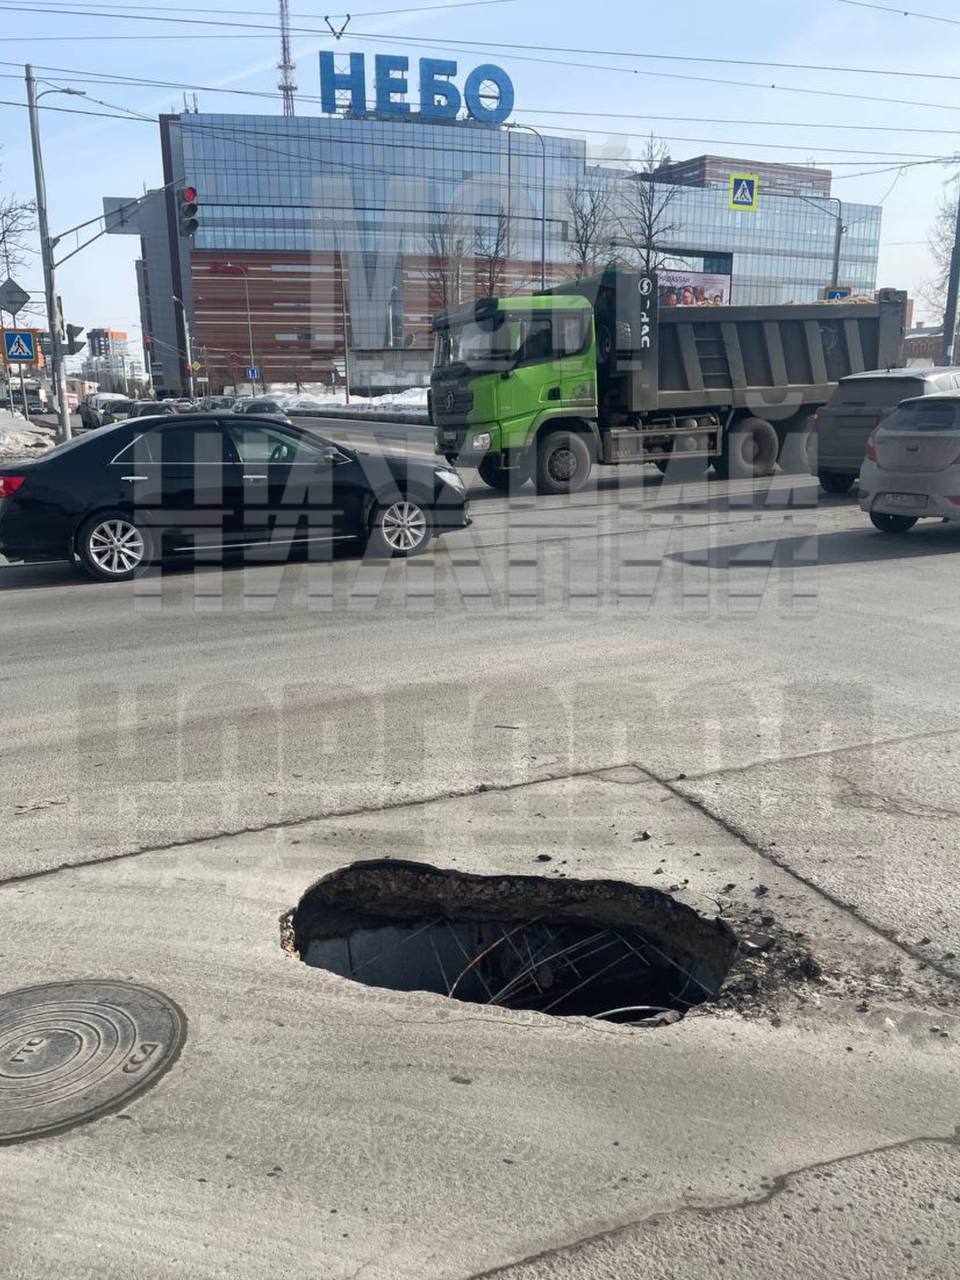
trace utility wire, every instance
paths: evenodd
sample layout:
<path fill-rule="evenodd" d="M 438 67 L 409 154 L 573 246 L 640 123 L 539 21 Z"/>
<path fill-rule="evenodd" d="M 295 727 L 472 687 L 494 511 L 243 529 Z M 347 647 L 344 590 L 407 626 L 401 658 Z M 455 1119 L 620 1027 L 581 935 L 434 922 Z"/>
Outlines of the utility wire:
<path fill-rule="evenodd" d="M 927 153 L 891 152 L 852 148 L 837 148 L 822 144 L 799 144 L 769 143 L 753 140 L 723 139 L 667 135 L 660 135 L 662 141 L 748 149 L 791 150 L 809 154 L 814 152 L 858 156 L 857 160 L 829 160 L 830 165 L 869 163 L 869 158 L 926 161 L 936 163 L 947 163 L 956 157 L 933 156 Z M 229 136 L 240 145 L 255 137 L 277 138 L 276 132 L 200 121 L 193 113 L 185 113 L 181 118 L 181 128 L 196 131 L 213 131 Z M 108 119 L 133 120 L 139 123 L 156 124 L 156 119 L 122 108 L 115 114 L 49 106 L 45 104 L 38 109 Z M 408 151 L 444 152 L 448 149 L 439 144 L 425 144 L 399 138 L 395 141 L 378 141 L 377 146 Z M 612 131 L 605 129 L 583 129 L 576 132 L 628 138 L 645 138 L 648 134 Z M 303 152 L 276 150 L 276 154 L 298 160 Z M 25 103 L 0 99 L 0 105 L 27 108 Z M 385 172 L 379 166 L 367 166 L 372 173 Z"/>
<path fill-rule="evenodd" d="M 784 128 L 832 129 L 857 132 L 908 133 L 960 136 L 960 129 L 946 129 L 931 127 L 843 123 L 839 122 L 770 120 L 740 118 L 708 117 L 528 107 L 528 111 L 538 116 L 546 115 L 590 119 L 641 120 Z M 64 83 L 99 84 L 113 84 L 123 87 L 139 86 L 256 97 L 275 102 L 281 101 L 281 95 L 274 91 L 241 89 L 93 73 L 73 75 L 58 74 L 58 79 Z M 322 103 L 320 96 L 298 93 L 297 100 L 304 103 Z M 11 73 L 0 73 L 0 78 L 23 80 L 21 76 Z M 411 112 L 415 113 L 424 104 L 410 103 Z M 61 72 L 62 68 L 37 68 Z M 20 65 L 1 61 L 0 65 Z"/>
<path fill-rule="evenodd" d="M 133 13 L 130 4 L 102 3 L 99 9 L 125 11 L 105 13 L 90 10 L 78 3 L 65 7 L 50 0 L 39 0 L 34 7 L 22 8 L 23 12 L 55 13 L 67 16 L 92 16 L 122 20 L 167 21 L 175 23 L 191 22 L 190 19 L 156 17 L 143 14 L 141 10 L 157 10 L 162 14 L 170 12 L 177 13 L 237 15 L 255 17 L 262 17 L 262 10 L 214 9 L 195 6 L 137 5 Z M 354 19 L 358 18 L 414 14 L 514 3 L 518 0 L 454 0 L 448 3 L 367 11 L 342 16 Z M 255 26 L 259 28 L 261 24 L 211 22 L 204 25 Z M 329 28 L 319 28 L 318 32 L 328 37 L 332 34 Z M 300 15 L 309 19 L 315 15 Z M 275 26 L 266 29 L 280 30 Z M 17 8 L 12 4 L 7 7 Z"/>
<path fill-rule="evenodd" d="M 235 30 L 277 34 L 283 29 L 275 23 L 241 22 L 210 18 L 169 17 L 162 14 L 147 14 L 140 12 L 104 12 L 84 7 L 67 7 L 61 4 L 39 3 L 19 5 L 9 0 L 5 0 L 0 9 L 18 13 L 52 14 L 71 17 L 98 18 L 124 22 L 129 21 L 224 28 Z M 330 27 L 319 28 L 290 26 L 290 34 L 319 35 L 326 39 L 338 38 Z M 517 0 L 462 0 L 435 8 L 456 9 L 485 4 L 498 4 L 515 3 Z M 353 16 L 382 16 L 398 13 L 427 11 L 435 6 L 423 6 L 415 9 L 370 11 L 366 14 Z M 85 37 L 7 36 L 5 32 L 4 39 L 30 40 L 34 39 L 89 38 Z M 120 36 L 107 36 L 96 38 L 113 39 L 131 38 Z M 205 12 L 202 8 L 188 12 Z M 231 12 L 216 9 L 212 12 Z M 158 36 L 162 39 L 171 36 Z"/>
<path fill-rule="evenodd" d="M 960 19 L 951 18 L 942 16 L 906 10 L 876 3 L 869 3 L 865 0 L 839 0 L 840 3 L 871 10 L 893 14 L 897 16 L 918 18 L 943 23 L 960 26 Z"/>
<path fill-rule="evenodd" d="M 431 44 L 446 45 L 453 43 L 473 49 L 523 51 L 614 57 L 622 59 L 675 62 L 691 62 L 715 65 L 816 71 L 837 74 L 877 75 L 950 81 L 960 81 L 960 75 L 903 70 L 891 68 L 871 68 L 714 57 L 698 55 L 657 54 L 644 52 L 527 44 L 510 42 L 459 40 L 454 42 L 431 37 Z M 210 19 L 176 18 L 138 13 L 117 14 L 90 9 L 20 4 L 17 0 L 4 0 L 0 7 L 19 13 L 54 13 L 64 16 L 96 17 L 126 21 L 157 22 L 224 27 L 233 29 L 278 32 L 281 27 L 272 23 L 241 23 Z M 328 28 L 291 27 L 291 34 L 319 35 L 327 39 L 335 37 Z M 391 36 L 392 43 L 423 44 L 422 37 Z M 380 34 L 351 31 L 351 36 L 368 37 Z"/>
<path fill-rule="evenodd" d="M 960 111 L 960 105 L 928 102 L 779 85 L 734 81 L 710 77 L 561 61 L 512 55 L 511 60 L 532 62 L 544 65 L 610 71 L 623 74 L 719 85 L 738 88 L 753 88 L 898 106 L 914 106 L 938 111 Z M 38 69 L 60 73 L 75 73 L 81 76 L 91 76 L 104 83 L 130 84 L 259 97 L 278 100 L 280 95 L 272 92 L 215 86 L 185 85 L 179 82 L 147 79 L 78 69 L 36 64 Z M 387 37 L 365 37 L 369 43 L 390 43 Z M 316 96 L 298 94 L 298 100 L 317 102 L 321 100 Z M 22 67 L 21 61 L 0 61 L 0 65 Z M 116 37 L 121 39 L 137 37 Z"/>

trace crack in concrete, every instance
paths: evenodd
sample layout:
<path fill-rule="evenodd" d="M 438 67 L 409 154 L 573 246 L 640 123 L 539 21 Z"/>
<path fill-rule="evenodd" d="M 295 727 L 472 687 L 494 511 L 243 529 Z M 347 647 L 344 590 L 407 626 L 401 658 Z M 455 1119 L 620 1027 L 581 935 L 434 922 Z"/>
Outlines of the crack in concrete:
<path fill-rule="evenodd" d="M 868 811 L 935 820 L 939 821 L 960 818 L 959 810 L 902 799 L 896 796 L 881 794 L 841 774 L 836 774 L 837 781 L 842 784 L 844 789 L 838 798 L 840 803 L 848 807 Z"/>
<path fill-rule="evenodd" d="M 271 822 L 221 830 L 213 833 L 198 833 L 154 845 L 140 846 L 101 856 L 60 863 L 50 867 L 0 878 L 0 889 L 54 876 L 63 872 L 110 865 L 125 860 L 238 837 L 300 828 L 318 822 L 428 806 L 450 800 L 466 799 L 484 793 L 507 793 L 553 782 L 593 777 L 599 770 L 594 768 L 555 773 L 511 783 L 485 783 L 411 799 L 323 811 L 294 818 L 282 819 Z M 640 768 L 633 761 L 601 767 L 615 770 L 629 767 Z"/>
<path fill-rule="evenodd" d="M 683 791 L 683 783 L 647 771 L 651 780 L 657 782 L 677 798 L 694 808 L 762 859 L 781 870 L 838 910 L 852 917 L 906 955 L 953 982 L 959 981 L 956 972 L 943 963 L 904 942 L 893 930 L 865 916 L 855 904 L 844 900 L 795 868 L 769 848 L 759 844 L 738 824 L 713 809 L 707 800 Z"/>
<path fill-rule="evenodd" d="M 786 1191 L 792 1180 L 805 1174 L 838 1167 L 865 1157 L 906 1150 L 914 1146 L 931 1145 L 960 1147 L 960 1126 L 955 1126 L 951 1135 L 920 1135 L 892 1143 L 884 1144 L 802 1166 L 761 1180 L 762 1190 L 756 1195 L 733 1200 L 709 1203 L 679 1205 L 673 1209 L 656 1211 L 643 1216 L 484 1271 L 466 1276 L 461 1280 L 492 1280 L 496 1277 L 507 1277 L 518 1268 L 571 1255 L 595 1243 L 620 1237 L 666 1220 L 682 1216 L 707 1217 L 743 1211 L 770 1203 Z"/>
<path fill-rule="evenodd" d="M 905 735 L 868 741 L 862 743 L 774 757 L 763 758 L 742 764 L 723 767 L 687 775 L 686 780 L 691 782 L 708 780 L 747 772 L 780 764 L 789 764 L 893 746 L 905 745 L 915 742 L 946 737 L 960 737 L 960 727 L 948 729 L 920 731 Z"/>

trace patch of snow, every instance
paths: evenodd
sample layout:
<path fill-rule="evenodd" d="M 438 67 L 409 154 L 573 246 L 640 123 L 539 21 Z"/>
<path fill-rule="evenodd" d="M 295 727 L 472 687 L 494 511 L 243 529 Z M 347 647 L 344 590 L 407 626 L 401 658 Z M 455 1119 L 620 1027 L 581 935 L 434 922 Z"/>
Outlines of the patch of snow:
<path fill-rule="evenodd" d="M 52 429 L 46 426 L 37 426 L 20 415 L 6 410 L 0 410 L 0 461 L 7 462 L 29 457 L 39 456 L 55 443 L 55 435 Z"/>
<path fill-rule="evenodd" d="M 422 413 L 425 419 L 427 411 L 427 389 L 415 387 L 374 397 L 351 395 L 349 406 L 346 402 L 346 394 L 343 388 L 332 389 L 321 384 L 305 384 L 298 395 L 292 387 L 281 385 L 275 388 L 272 398 L 282 401 L 285 409 L 304 412 L 314 408 L 321 410 L 337 409 L 346 415 L 352 413 L 360 414 L 371 411 L 386 412 Z"/>

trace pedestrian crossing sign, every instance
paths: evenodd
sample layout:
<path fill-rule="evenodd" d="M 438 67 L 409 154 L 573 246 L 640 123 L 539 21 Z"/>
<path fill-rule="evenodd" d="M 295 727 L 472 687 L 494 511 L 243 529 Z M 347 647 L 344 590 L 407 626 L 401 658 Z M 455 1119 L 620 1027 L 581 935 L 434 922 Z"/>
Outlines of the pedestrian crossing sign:
<path fill-rule="evenodd" d="M 36 363 L 36 352 L 37 348 L 36 335 L 33 330 L 3 330 L 5 360 L 9 363 Z"/>
<path fill-rule="evenodd" d="M 731 173 L 729 177 L 729 209 L 736 211 L 743 211 L 756 212 L 758 204 L 759 179 L 757 174 L 739 173 Z"/>

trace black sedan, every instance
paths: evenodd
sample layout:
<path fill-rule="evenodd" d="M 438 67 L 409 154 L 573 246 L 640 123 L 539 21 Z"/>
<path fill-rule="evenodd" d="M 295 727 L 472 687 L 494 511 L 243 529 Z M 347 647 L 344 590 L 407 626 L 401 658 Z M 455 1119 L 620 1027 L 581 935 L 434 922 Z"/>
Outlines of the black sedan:
<path fill-rule="evenodd" d="M 96 579 L 114 581 L 130 578 L 144 565 L 170 556 L 282 558 L 301 546 L 313 556 L 327 556 L 340 544 L 352 543 L 379 557 L 409 557 L 424 551 L 434 536 L 469 525 L 464 485 L 456 471 L 432 461 L 358 452 L 276 420 L 206 414 L 127 421 L 67 442 L 38 459 L 0 466 L 0 552 L 9 559 L 30 562 L 70 558 Z"/>

